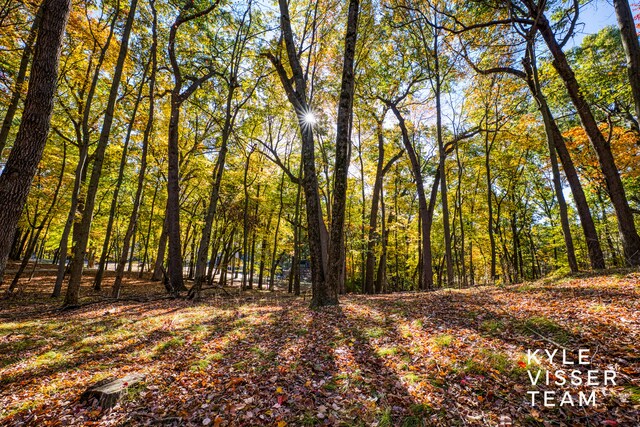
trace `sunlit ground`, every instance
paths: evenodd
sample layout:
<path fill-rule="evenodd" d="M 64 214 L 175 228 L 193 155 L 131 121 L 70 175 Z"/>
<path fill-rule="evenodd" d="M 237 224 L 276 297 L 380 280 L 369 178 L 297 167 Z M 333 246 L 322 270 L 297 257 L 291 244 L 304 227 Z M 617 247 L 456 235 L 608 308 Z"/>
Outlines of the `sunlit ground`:
<path fill-rule="evenodd" d="M 533 283 L 503 288 L 444 290 L 426 294 L 407 293 L 381 296 L 343 296 L 341 306 L 315 311 L 308 310 L 308 301 L 278 292 L 252 292 L 242 295 L 210 294 L 200 303 L 162 298 L 162 285 L 130 278 L 126 283 L 125 302 L 91 304 L 74 311 L 58 311 L 59 301 L 49 301 L 51 276 L 37 277 L 27 285 L 21 298 L 0 301 L 0 424 L 55 425 L 376 425 L 380 426 L 459 425 L 542 425 L 546 421 L 568 425 L 639 425 L 640 390 L 639 317 L 640 274 L 625 272 L 608 276 Z M 526 349 L 589 348 L 593 363 L 587 369 L 615 369 L 618 383 L 610 387 L 532 386 L 527 371 L 552 369 L 548 362 L 527 361 Z M 81 392 L 101 379 L 123 376 L 129 373 L 143 373 L 145 381 L 131 388 L 114 409 L 105 411 L 79 403 Z M 531 407 L 529 390 L 563 392 L 596 391 L 597 406 Z M 86 279 L 85 302 L 96 297 Z M 142 302 L 132 300 L 135 295 L 152 300 Z M 105 295 L 113 278 L 106 278 Z"/>

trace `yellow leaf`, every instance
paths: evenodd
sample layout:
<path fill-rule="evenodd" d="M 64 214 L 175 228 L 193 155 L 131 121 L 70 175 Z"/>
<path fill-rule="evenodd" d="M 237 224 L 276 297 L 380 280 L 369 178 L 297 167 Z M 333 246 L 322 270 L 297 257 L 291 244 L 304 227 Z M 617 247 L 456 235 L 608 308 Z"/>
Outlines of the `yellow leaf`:
<path fill-rule="evenodd" d="M 277 393 L 283 393 L 283 391 L 282 387 L 277 387 L 276 392 Z"/>

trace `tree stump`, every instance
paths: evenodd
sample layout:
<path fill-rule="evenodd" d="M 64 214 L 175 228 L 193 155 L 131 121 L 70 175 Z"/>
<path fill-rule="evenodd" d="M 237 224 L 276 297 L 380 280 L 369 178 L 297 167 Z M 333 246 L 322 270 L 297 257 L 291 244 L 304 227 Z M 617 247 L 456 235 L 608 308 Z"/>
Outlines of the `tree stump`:
<path fill-rule="evenodd" d="M 119 399 L 124 395 L 129 387 L 138 383 L 144 379 L 144 376 L 140 374 L 129 374 L 122 378 L 118 379 L 108 379 L 95 384 L 87 389 L 81 396 L 80 401 L 84 403 L 91 403 L 95 400 L 102 409 L 108 409 L 114 407 Z"/>

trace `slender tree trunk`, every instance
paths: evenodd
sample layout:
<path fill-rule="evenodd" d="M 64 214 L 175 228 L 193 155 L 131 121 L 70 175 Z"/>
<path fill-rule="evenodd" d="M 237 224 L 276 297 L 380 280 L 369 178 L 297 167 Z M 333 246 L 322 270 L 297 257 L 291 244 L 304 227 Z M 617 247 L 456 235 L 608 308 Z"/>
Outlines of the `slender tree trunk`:
<path fill-rule="evenodd" d="M 247 287 L 247 255 L 249 251 L 248 243 L 249 227 L 249 196 L 247 180 L 251 154 L 254 152 L 254 146 L 248 153 L 244 170 L 243 181 L 244 202 L 243 217 L 243 239 L 242 256 L 243 260 L 242 265 L 242 280 L 241 289 L 244 291 Z"/>
<path fill-rule="evenodd" d="M 534 15 L 538 17 L 538 28 L 547 45 L 554 59 L 553 63 L 554 67 L 562 79 L 579 116 L 585 131 L 595 151 L 606 182 L 608 193 L 616 213 L 620 235 L 626 260 L 629 265 L 634 266 L 640 265 L 640 237 L 637 233 L 632 212 L 629 206 L 625 191 L 609 145 L 598 127 L 589 105 L 585 99 L 573 72 L 561 47 L 557 41 L 547 18 L 540 11 L 534 10 Z"/>
<path fill-rule="evenodd" d="M 85 208 L 79 226 L 78 240 L 76 242 L 69 283 L 64 304 L 66 306 L 73 306 L 78 304 L 79 292 L 84 264 L 84 257 L 89 237 L 96 197 L 101 176 L 105 153 L 109 140 L 120 82 L 128 50 L 129 39 L 135 15 L 137 0 L 132 0 L 126 22 L 123 31 L 118 58 L 114 72 L 112 84 L 110 89 L 108 101 L 101 132 L 97 147 L 93 155 L 93 166 L 87 194 Z"/>
<path fill-rule="evenodd" d="M 434 85 L 436 105 L 436 131 L 440 158 L 442 159 L 439 164 L 440 170 L 440 188 L 442 208 L 444 238 L 445 244 L 445 254 L 447 281 L 447 286 L 453 286 L 454 278 L 451 241 L 450 223 L 447 191 L 446 166 L 446 159 L 442 131 L 441 83 L 441 79 L 439 67 L 438 44 L 438 30 L 435 30 L 434 39 L 434 51 L 435 85 Z"/>
<path fill-rule="evenodd" d="M 260 202 L 260 183 L 257 187 L 255 207 L 253 220 L 254 222 L 251 241 L 252 241 L 251 246 L 250 268 L 248 286 L 247 284 L 248 289 L 252 289 L 253 287 L 255 260 L 256 238 L 256 222 L 258 218 Z M 295 228 L 294 231 L 295 234 Z"/>
<path fill-rule="evenodd" d="M 635 107 L 636 115 L 636 121 L 640 121 L 640 45 L 637 34 L 633 15 L 628 0 L 613 0 L 613 2 L 620 30 L 623 46 L 627 61 L 627 69 Z"/>
<path fill-rule="evenodd" d="M 378 209 L 380 194 L 382 190 L 382 184 L 383 176 L 382 176 L 384 157 L 384 141 L 382 131 L 382 122 L 378 121 L 377 125 L 378 157 L 371 206 L 369 221 L 369 233 L 367 243 L 365 273 L 364 292 L 371 295 L 374 291 L 375 250 L 377 231 L 376 232 L 377 225 Z"/>
<path fill-rule="evenodd" d="M 278 262 L 276 259 L 278 247 L 279 232 L 282 215 L 283 208 L 284 206 L 283 202 L 284 182 L 284 171 L 281 175 L 281 178 L 279 188 L 280 193 L 279 202 L 279 208 L 274 236 L 274 240 L 273 244 L 271 260 L 271 268 L 269 281 L 268 288 L 270 291 L 274 291 L 274 284 L 275 274 Z"/>
<path fill-rule="evenodd" d="M 36 231 L 28 247 L 19 269 L 15 275 L 7 293 L 12 293 L 16 286 L 20 278 L 27 266 L 29 260 L 35 251 L 38 240 L 42 230 L 47 223 L 50 223 L 52 217 L 52 213 L 58 198 L 62 184 L 66 167 L 66 153 L 67 145 L 65 141 L 63 148 L 63 156 L 61 169 L 51 203 L 44 216 L 40 224 L 36 227 Z"/>
<path fill-rule="evenodd" d="M 153 123 L 155 114 L 155 84 L 157 64 L 157 16 L 155 6 L 155 0 L 150 0 L 150 4 L 153 18 L 152 25 L 152 43 L 150 51 L 150 59 L 147 67 L 150 67 L 148 119 L 143 135 L 141 160 L 136 191 L 132 212 L 123 241 L 123 248 L 122 255 L 116 268 L 116 275 L 112 291 L 112 297 L 119 298 L 120 294 L 125 261 L 129 247 L 129 243 L 132 238 L 138 222 L 139 212 L 143 192 L 147 166 L 147 157 L 150 138 L 153 130 Z M 157 186 L 155 187 L 150 217 L 149 230 L 151 225 L 154 204 L 157 192 Z"/>
<path fill-rule="evenodd" d="M 388 230 L 385 218 L 384 188 L 381 186 L 380 193 L 381 223 L 381 252 L 377 272 L 375 289 L 380 293 L 383 292 L 388 292 L 387 279 L 386 275 L 387 263 Z"/>
<path fill-rule="evenodd" d="M 34 42 L 36 38 L 42 15 L 42 8 L 39 8 L 36 14 L 27 38 L 17 74 L 15 79 L 14 86 L 7 110 L 0 129 L 0 161 L 2 158 L 2 153 L 6 145 L 10 130 L 21 98 L 28 68 L 31 58 Z"/>
<path fill-rule="evenodd" d="M 79 112 L 82 116 L 81 124 L 76 126 L 76 136 L 79 148 L 79 160 L 76 168 L 73 188 L 71 198 L 71 204 L 67 220 L 61 238 L 57 275 L 52 297 L 60 297 L 64 278 L 67 271 L 68 245 L 69 236 L 73 226 L 74 236 L 76 231 L 76 217 L 81 217 L 84 206 L 84 197 L 82 191 L 86 180 L 90 139 L 90 114 L 96 89 L 102 69 L 102 66 L 116 26 L 120 10 L 116 10 L 110 25 L 109 33 L 105 44 L 101 47 L 98 59 L 91 80 L 84 105 L 79 107 Z M 92 56 L 86 71 L 85 81 L 87 80 L 91 72 Z M 84 87 L 81 92 L 84 93 Z"/>
<path fill-rule="evenodd" d="M 204 225 L 197 257 L 195 280 L 194 284 L 189 293 L 190 298 L 197 299 L 200 297 L 200 291 L 206 279 L 206 270 L 207 258 L 213 221 L 216 213 L 220 187 L 221 185 L 228 148 L 227 145 L 232 128 L 233 122 L 232 103 L 235 86 L 230 85 L 227 95 L 225 121 L 222 133 L 221 144 L 214 170 L 214 181 L 212 187 Z"/>
<path fill-rule="evenodd" d="M 458 169 L 458 179 L 457 194 L 458 206 L 457 208 L 459 217 L 460 237 L 460 245 L 461 275 L 461 285 L 466 288 L 468 284 L 465 255 L 465 224 L 463 219 L 462 204 L 462 196 L 461 192 L 462 184 L 463 168 L 457 144 L 455 150 L 456 154 L 456 158 Z"/>
<path fill-rule="evenodd" d="M 105 231 L 104 240 L 98 267 L 94 281 L 94 290 L 98 291 L 101 289 L 101 285 L 106 263 L 111 235 L 118 205 L 118 200 L 119 192 L 123 182 L 129 146 L 138 108 L 142 98 L 142 93 L 146 77 L 147 66 L 141 80 L 139 90 L 133 108 L 124 143 L 118 170 L 118 174 L 113 191 L 107 226 Z"/>
<path fill-rule="evenodd" d="M 300 296 L 300 241 L 301 229 L 300 225 L 301 217 L 300 213 L 301 197 L 301 186 L 297 185 L 296 202 L 294 217 L 294 257 L 292 266 L 293 282 L 293 291 L 295 296 Z"/>
<path fill-rule="evenodd" d="M 167 246 L 168 236 L 167 219 L 165 215 L 162 229 L 158 243 L 158 249 L 153 272 L 152 276 L 152 280 L 155 281 L 163 280 L 164 274 L 164 265 Z M 166 208 L 165 211 L 166 214 Z"/>
<path fill-rule="evenodd" d="M 145 243 L 145 247 L 143 257 L 143 263 L 139 273 L 139 277 L 141 278 L 143 274 L 144 270 L 144 266 L 148 263 L 149 260 L 148 256 L 148 252 L 150 243 L 151 229 L 152 228 L 154 211 L 159 185 L 157 183 L 154 188 L 154 193 L 150 209 L 149 220 L 147 228 Z"/>
<path fill-rule="evenodd" d="M 538 104 L 544 123 L 548 141 L 550 145 L 550 155 L 552 147 L 559 157 L 574 199 L 587 245 L 591 268 L 596 269 L 605 269 L 605 263 L 598 236 L 588 203 L 573 162 L 562 135 L 547 103 L 546 98 L 542 92 L 537 77 L 535 58 L 534 56 L 528 64 L 525 60 L 526 81 Z"/>
<path fill-rule="evenodd" d="M 359 12 L 359 0 L 350 0 L 349 5 L 343 67 L 342 84 L 338 109 L 337 125 L 336 148 L 334 168 L 332 216 L 330 235 L 327 282 L 326 286 L 329 293 L 328 299 L 319 305 L 338 304 L 337 292 L 344 284 L 343 268 L 344 262 L 344 228 L 348 170 L 350 162 L 351 125 L 355 84 L 354 66 Z"/>
<path fill-rule="evenodd" d="M 493 141 L 489 143 L 489 135 L 487 131 L 485 134 L 485 157 L 484 162 L 486 175 L 487 191 L 487 198 L 488 232 L 490 240 L 491 261 L 490 262 L 490 283 L 494 283 L 496 276 L 496 246 L 494 234 L 493 219 L 493 196 L 492 181 L 490 163 L 490 154 Z"/>
<path fill-rule="evenodd" d="M 262 239 L 260 252 L 261 252 L 259 267 L 258 289 L 262 290 L 263 286 L 264 271 L 266 262 L 267 250 L 267 232 L 270 228 L 272 218 L 272 214 L 270 212 Z"/>
<path fill-rule="evenodd" d="M 423 180 L 421 169 L 416 153 L 412 145 L 404 119 L 395 104 L 389 104 L 400 125 L 402 136 L 404 146 L 410 161 L 418 195 L 419 213 L 422 231 L 422 272 L 420 281 L 423 289 L 433 289 L 433 274 L 430 231 L 431 227 L 428 210 L 427 200 L 425 196 Z"/>
<path fill-rule="evenodd" d="M 0 284 L 3 278 L 7 260 L 16 227 L 28 195 L 31 184 L 44 149 L 49 131 L 58 74 L 58 66 L 63 38 L 70 10 L 70 0 L 44 0 L 42 6 L 42 19 L 34 50 L 34 57 L 31 69 L 29 84 L 20 125 L 13 147 L 0 177 Z"/>

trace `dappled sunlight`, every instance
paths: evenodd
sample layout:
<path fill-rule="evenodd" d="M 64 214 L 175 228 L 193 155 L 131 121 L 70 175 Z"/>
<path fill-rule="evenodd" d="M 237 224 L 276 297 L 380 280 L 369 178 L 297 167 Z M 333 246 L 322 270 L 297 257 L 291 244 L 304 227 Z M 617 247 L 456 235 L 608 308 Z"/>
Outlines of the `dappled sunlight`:
<path fill-rule="evenodd" d="M 528 348 L 549 348 L 550 340 L 564 346 L 598 348 L 592 363 L 602 368 L 617 360 L 623 384 L 608 391 L 622 400 L 628 394 L 629 380 L 639 367 L 629 343 L 638 337 L 636 276 L 623 278 L 578 280 L 546 285 L 539 283 L 503 288 L 486 288 L 373 296 L 343 296 L 341 306 L 309 311 L 306 301 L 273 294 L 207 298 L 197 303 L 168 299 L 145 302 L 106 302 L 67 312 L 44 311 L 42 316 L 0 324 L 2 358 L 2 417 L 13 422 L 36 414 L 42 424 L 59 419 L 70 425 L 90 421 L 140 424 L 151 419 L 198 425 L 207 417 L 220 425 L 255 424 L 335 424 L 357 419 L 368 425 L 450 425 L 464 421 L 470 425 L 497 425 L 505 413 L 515 420 L 562 417 L 554 408 L 537 411 L 526 405 L 527 369 L 552 369 L 546 362 L 533 366 L 526 356 Z M 89 385 L 106 378 L 121 377 L 130 372 L 145 375 L 144 381 L 108 414 L 79 404 L 77 398 Z M 544 296 L 559 294 L 561 304 Z M 612 405 L 614 401 L 608 398 L 603 404 Z M 576 295 L 562 300 L 562 295 Z"/>

